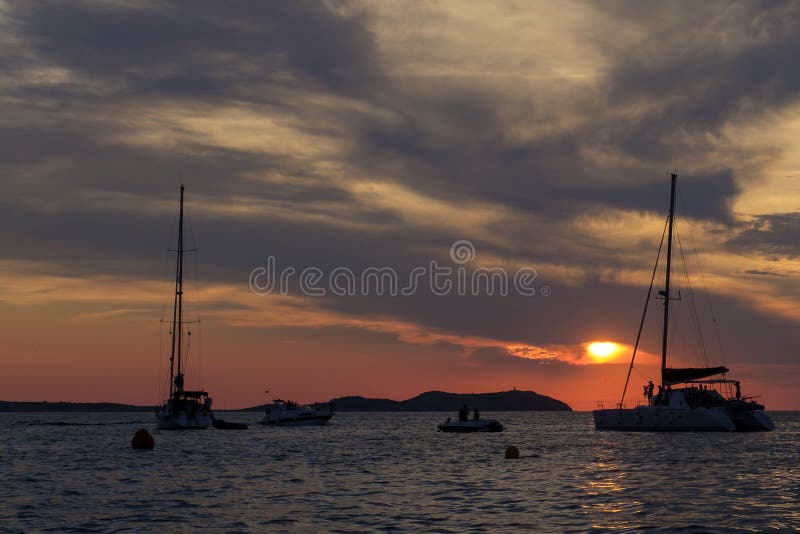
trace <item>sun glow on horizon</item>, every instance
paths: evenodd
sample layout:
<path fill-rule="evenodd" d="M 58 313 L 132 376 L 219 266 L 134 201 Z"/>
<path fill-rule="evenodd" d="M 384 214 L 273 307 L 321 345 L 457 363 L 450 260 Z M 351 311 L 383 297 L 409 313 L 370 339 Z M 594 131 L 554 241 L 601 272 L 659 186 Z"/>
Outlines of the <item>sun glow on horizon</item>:
<path fill-rule="evenodd" d="M 599 342 L 593 342 L 588 344 L 586 348 L 588 355 L 596 362 L 605 362 L 620 352 L 621 346 L 617 343 L 605 341 L 601 341 Z"/>

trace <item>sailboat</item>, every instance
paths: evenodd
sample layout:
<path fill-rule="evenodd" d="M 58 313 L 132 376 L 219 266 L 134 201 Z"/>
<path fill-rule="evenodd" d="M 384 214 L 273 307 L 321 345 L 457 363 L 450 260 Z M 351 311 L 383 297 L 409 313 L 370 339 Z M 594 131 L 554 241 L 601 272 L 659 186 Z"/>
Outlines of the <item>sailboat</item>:
<path fill-rule="evenodd" d="M 157 425 L 159 429 L 207 429 L 214 418 L 211 409 L 212 400 L 204 390 L 184 390 L 185 371 L 184 364 L 184 355 L 182 351 L 184 323 L 183 316 L 183 258 L 184 250 L 183 246 L 184 186 L 181 184 L 176 271 L 175 292 L 171 333 L 170 373 L 169 378 L 169 397 L 160 408 L 156 410 Z"/>
<path fill-rule="evenodd" d="M 749 397 L 742 397 L 740 381 L 726 378 L 729 369 L 723 366 L 707 367 L 673 368 L 668 366 L 668 347 L 670 320 L 670 301 L 680 298 L 671 292 L 670 283 L 677 174 L 671 173 L 670 205 L 667 226 L 668 230 L 664 289 L 657 292 L 664 306 L 661 348 L 661 383 L 658 388 L 658 393 L 654 394 L 654 385 L 651 380 L 643 389 L 646 402 L 634 408 L 622 408 L 646 316 L 647 308 L 652 292 L 658 260 L 654 269 L 621 401 L 616 408 L 594 410 L 593 415 L 596 430 L 657 431 L 738 431 L 773 430 L 774 424 L 764 412 L 764 406 Z"/>

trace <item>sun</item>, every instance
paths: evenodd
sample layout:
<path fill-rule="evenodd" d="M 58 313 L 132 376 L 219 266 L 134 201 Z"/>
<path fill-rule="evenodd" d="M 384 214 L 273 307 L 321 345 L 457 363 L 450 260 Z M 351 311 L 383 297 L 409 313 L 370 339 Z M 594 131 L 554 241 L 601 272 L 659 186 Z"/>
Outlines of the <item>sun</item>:
<path fill-rule="evenodd" d="M 620 351 L 620 347 L 617 343 L 611 342 L 593 342 L 587 345 L 587 353 L 596 361 L 605 361 Z"/>

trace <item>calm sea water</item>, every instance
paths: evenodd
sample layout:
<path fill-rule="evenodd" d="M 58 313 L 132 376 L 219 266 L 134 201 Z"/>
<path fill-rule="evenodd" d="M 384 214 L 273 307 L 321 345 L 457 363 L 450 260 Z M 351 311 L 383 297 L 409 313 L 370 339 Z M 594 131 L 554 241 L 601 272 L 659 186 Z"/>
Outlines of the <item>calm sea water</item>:
<path fill-rule="evenodd" d="M 449 414 L 429 413 L 371 414 L 338 413 L 330 426 L 318 428 L 275 428 L 253 425 L 248 431 L 153 431 L 152 414 L 0 414 L 0 528 L 4 531 L 193 531 L 204 527 L 228 531 L 366 531 L 379 530 L 461 532 L 467 530 L 500 531 L 559 531 L 673 529 L 696 531 L 800 529 L 800 413 L 772 413 L 778 429 L 770 433 L 633 433 L 595 432 L 588 413 L 511 413 L 483 415 L 502 419 L 508 430 L 502 434 L 439 434 L 434 426 Z M 154 451 L 133 451 L 128 444 L 136 428 L 150 427 L 157 443 Z M 514 444 L 523 454 L 519 460 L 504 460 L 504 447 Z M 226 420 L 255 421 L 258 413 L 221 414 Z"/>

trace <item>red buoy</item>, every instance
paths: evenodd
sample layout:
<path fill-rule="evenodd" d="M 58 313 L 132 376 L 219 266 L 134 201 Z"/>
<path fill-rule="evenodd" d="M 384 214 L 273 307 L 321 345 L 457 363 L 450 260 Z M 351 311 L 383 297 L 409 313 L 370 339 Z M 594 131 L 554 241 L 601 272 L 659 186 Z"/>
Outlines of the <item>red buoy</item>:
<path fill-rule="evenodd" d="M 133 449 L 142 450 L 149 450 L 154 449 L 155 443 L 154 439 L 150 433 L 145 429 L 138 429 L 135 434 L 131 441 L 131 445 Z"/>

